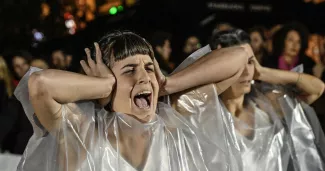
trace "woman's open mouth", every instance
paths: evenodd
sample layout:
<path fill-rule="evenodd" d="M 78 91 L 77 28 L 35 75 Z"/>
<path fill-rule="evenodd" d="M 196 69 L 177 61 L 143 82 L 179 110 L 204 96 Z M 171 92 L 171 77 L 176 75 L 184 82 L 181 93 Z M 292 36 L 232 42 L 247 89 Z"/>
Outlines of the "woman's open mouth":
<path fill-rule="evenodd" d="M 134 100 L 135 105 L 141 109 L 149 109 L 151 105 L 152 93 L 153 92 L 147 91 L 142 91 L 138 93 L 134 96 L 133 102 Z"/>

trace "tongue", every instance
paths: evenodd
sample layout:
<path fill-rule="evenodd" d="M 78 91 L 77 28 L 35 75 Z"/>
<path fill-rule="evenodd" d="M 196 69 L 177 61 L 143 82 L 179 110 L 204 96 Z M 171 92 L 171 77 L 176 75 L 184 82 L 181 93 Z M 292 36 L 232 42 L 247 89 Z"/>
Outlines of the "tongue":
<path fill-rule="evenodd" d="M 147 108 L 148 106 L 147 100 L 143 97 L 139 97 L 141 98 L 136 98 L 135 102 L 138 107 L 141 108 Z"/>

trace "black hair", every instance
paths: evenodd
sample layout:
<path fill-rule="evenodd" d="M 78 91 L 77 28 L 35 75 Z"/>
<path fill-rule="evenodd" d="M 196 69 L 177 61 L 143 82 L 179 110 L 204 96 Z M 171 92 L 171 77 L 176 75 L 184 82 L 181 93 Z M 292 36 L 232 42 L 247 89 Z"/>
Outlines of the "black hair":
<path fill-rule="evenodd" d="M 230 29 L 234 29 L 234 27 L 231 23 L 225 22 L 220 22 L 216 23 L 214 28 L 212 32 L 212 34 L 216 34 L 218 32 L 222 30 L 219 30 L 222 25 L 226 25 L 229 26 Z"/>
<path fill-rule="evenodd" d="M 239 45 L 247 43 L 250 43 L 250 36 L 244 31 L 240 29 L 232 29 L 230 30 L 224 31 L 220 31 L 213 34 L 211 39 L 210 42 L 210 46 L 212 50 L 217 49 L 219 45 L 223 48 Z"/>
<path fill-rule="evenodd" d="M 250 38 L 249 34 L 244 31 L 240 29 L 232 29 L 230 30 L 224 31 L 220 31 L 213 34 L 210 42 L 210 46 L 212 50 L 213 50 L 217 49 L 219 45 L 223 48 L 229 47 L 250 43 Z M 246 106 L 250 103 L 248 103 L 255 95 L 253 91 L 249 92 L 251 93 L 245 94 L 244 102 L 244 106 Z"/>
<path fill-rule="evenodd" d="M 160 31 L 156 31 L 158 32 L 153 33 L 151 37 L 150 42 L 153 48 L 155 49 L 156 46 L 160 46 L 162 47 L 165 43 L 166 40 L 171 40 L 171 34 L 166 32 Z"/>
<path fill-rule="evenodd" d="M 28 51 L 24 50 L 21 50 L 14 52 L 10 54 L 9 54 L 12 60 L 13 59 L 16 57 L 20 57 L 26 60 L 28 63 L 32 60 L 33 56 Z"/>
<path fill-rule="evenodd" d="M 308 44 L 308 38 L 309 34 L 307 28 L 303 25 L 299 23 L 291 23 L 284 26 L 278 31 L 274 34 L 273 39 L 272 46 L 273 44 L 273 54 L 272 56 L 276 58 L 282 55 L 285 45 L 285 40 L 287 36 L 287 34 L 291 31 L 297 31 L 300 37 L 301 42 L 301 46 L 299 54 L 299 56 L 302 56 L 307 48 Z"/>
<path fill-rule="evenodd" d="M 263 41 L 266 41 L 265 30 L 265 28 L 261 26 L 256 26 L 254 27 L 249 30 L 249 34 L 254 33 L 252 32 L 256 32 L 259 33 L 262 38 Z"/>
<path fill-rule="evenodd" d="M 33 57 L 28 51 L 24 50 L 18 50 L 16 51 L 10 52 L 6 55 L 10 61 L 9 63 L 8 61 L 8 67 L 10 70 L 14 78 L 18 80 L 20 79 L 19 77 L 14 70 L 13 64 L 14 60 L 14 59 L 18 57 L 24 59 L 29 65 Z"/>
<path fill-rule="evenodd" d="M 102 54 L 103 60 L 106 65 L 111 65 L 114 63 L 112 62 L 120 61 L 128 57 L 140 54 L 145 55 L 149 55 L 151 59 L 154 59 L 154 53 L 151 46 L 145 39 L 134 33 L 129 31 L 114 31 L 107 34 L 103 37 L 102 37 L 98 43 L 102 52 Z"/>

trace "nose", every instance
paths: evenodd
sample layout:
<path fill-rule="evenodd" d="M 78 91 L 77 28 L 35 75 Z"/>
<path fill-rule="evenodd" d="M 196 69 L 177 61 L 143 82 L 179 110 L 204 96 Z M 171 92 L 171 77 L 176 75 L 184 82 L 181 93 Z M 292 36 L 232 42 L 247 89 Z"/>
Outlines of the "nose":
<path fill-rule="evenodd" d="M 300 46 L 300 42 L 295 42 L 294 46 L 297 50 Z"/>
<path fill-rule="evenodd" d="M 140 69 L 140 71 L 138 73 L 138 84 L 146 84 L 150 82 L 150 78 L 146 70 L 144 69 Z"/>

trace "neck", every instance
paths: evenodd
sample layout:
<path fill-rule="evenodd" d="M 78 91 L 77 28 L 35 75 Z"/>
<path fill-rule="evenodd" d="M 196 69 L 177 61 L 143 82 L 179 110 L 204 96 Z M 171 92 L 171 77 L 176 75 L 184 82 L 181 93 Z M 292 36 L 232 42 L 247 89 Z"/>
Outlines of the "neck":
<path fill-rule="evenodd" d="M 283 57 L 286 63 L 290 65 L 294 63 L 294 61 L 295 57 L 290 56 L 286 55 L 283 55 Z"/>
<path fill-rule="evenodd" d="M 237 112 L 238 114 L 238 112 L 242 111 L 242 110 L 244 106 L 244 94 L 239 96 L 234 96 L 228 93 L 223 94 L 221 95 L 221 99 L 226 107 L 232 115 L 236 115 Z"/>

